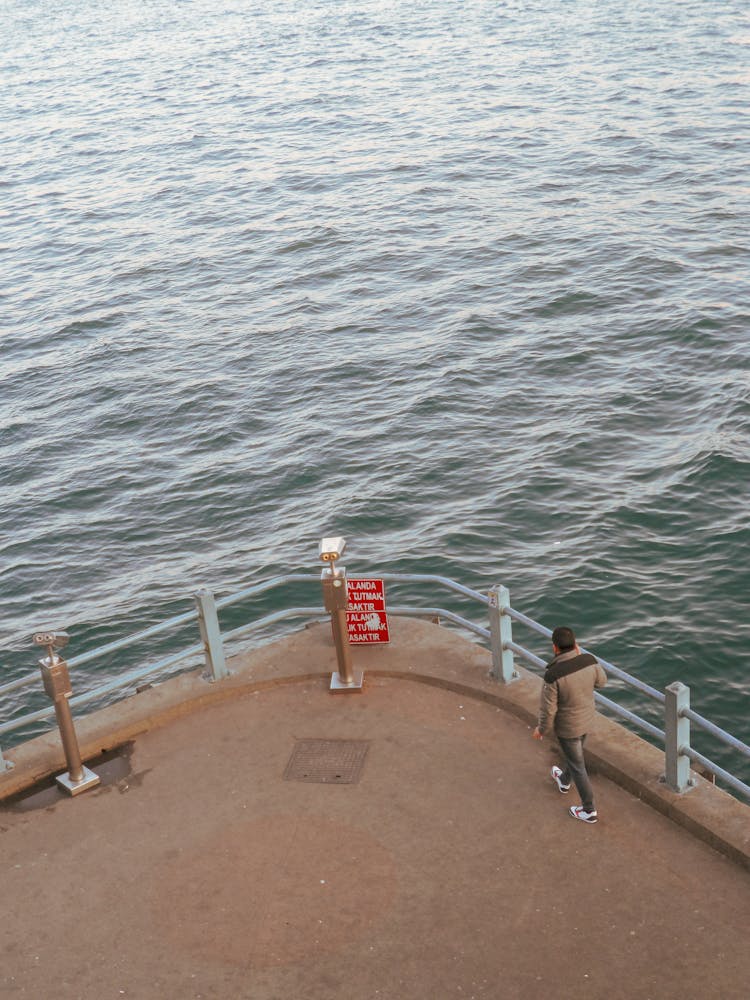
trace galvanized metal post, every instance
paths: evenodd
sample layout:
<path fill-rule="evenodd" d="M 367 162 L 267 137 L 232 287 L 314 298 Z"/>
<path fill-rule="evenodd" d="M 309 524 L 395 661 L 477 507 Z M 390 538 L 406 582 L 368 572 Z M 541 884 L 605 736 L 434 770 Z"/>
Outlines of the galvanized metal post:
<path fill-rule="evenodd" d="M 204 646 L 205 658 L 210 680 L 217 681 L 229 676 L 229 671 L 226 664 L 215 598 L 212 592 L 206 588 L 201 588 L 194 595 L 198 612 L 201 638 Z"/>
<path fill-rule="evenodd" d="M 514 666 L 514 660 L 512 650 L 507 646 L 512 640 L 512 628 L 511 619 L 506 610 L 510 607 L 509 591 L 505 586 L 496 585 L 488 590 L 489 605 L 490 640 L 492 659 L 492 667 L 489 675 L 501 683 L 508 684 L 518 679 L 519 675 Z"/>
<path fill-rule="evenodd" d="M 671 684 L 665 688 L 665 780 L 668 787 L 672 790 L 679 793 L 686 791 L 692 784 L 690 777 L 690 760 L 684 752 L 690 747 L 690 720 L 681 714 L 683 709 L 690 709 L 690 688 L 678 681 Z"/>

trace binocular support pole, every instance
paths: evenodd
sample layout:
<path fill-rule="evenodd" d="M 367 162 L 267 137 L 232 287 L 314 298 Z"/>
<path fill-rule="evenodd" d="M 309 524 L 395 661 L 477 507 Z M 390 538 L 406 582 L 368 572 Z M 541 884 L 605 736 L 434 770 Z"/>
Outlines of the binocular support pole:
<path fill-rule="evenodd" d="M 347 589 L 346 572 L 343 566 L 337 569 L 332 561 L 321 573 L 321 580 L 325 609 L 330 612 L 333 635 L 337 659 L 338 671 L 331 675 L 330 691 L 361 690 L 363 683 L 363 671 L 353 671 L 348 635 L 346 615 L 347 607 Z"/>
<path fill-rule="evenodd" d="M 69 702 L 72 692 L 67 664 L 50 649 L 48 657 L 39 661 L 45 690 L 52 700 L 68 768 L 68 773 L 57 776 L 56 781 L 69 794 L 74 795 L 100 784 L 99 776 L 84 766 L 82 762 Z"/>

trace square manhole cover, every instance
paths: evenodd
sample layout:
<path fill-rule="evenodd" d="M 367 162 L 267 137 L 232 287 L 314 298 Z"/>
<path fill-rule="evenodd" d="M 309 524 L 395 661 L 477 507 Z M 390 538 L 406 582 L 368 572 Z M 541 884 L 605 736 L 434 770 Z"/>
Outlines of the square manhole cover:
<path fill-rule="evenodd" d="M 296 740 L 295 746 L 284 773 L 284 779 L 307 782 L 345 784 L 358 783 L 369 747 L 369 741 L 360 741 L 309 739 Z"/>

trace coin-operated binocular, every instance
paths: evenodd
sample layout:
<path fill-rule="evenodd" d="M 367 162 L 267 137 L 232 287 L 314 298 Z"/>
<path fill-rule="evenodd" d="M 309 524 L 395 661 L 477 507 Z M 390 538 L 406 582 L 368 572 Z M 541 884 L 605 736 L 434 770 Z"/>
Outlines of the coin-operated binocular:
<path fill-rule="evenodd" d="M 99 776 L 87 768 L 82 763 L 69 703 L 72 691 L 67 663 L 54 650 L 64 648 L 70 638 L 66 632 L 58 631 L 44 631 L 33 634 L 33 642 L 38 645 L 47 647 L 47 656 L 39 661 L 44 688 L 46 693 L 53 702 L 68 769 L 67 773 L 56 777 L 57 783 L 72 796 L 97 785 L 101 782 Z"/>
<path fill-rule="evenodd" d="M 332 674 L 330 691 L 361 690 L 363 683 L 363 671 L 354 672 L 352 666 L 346 615 L 348 603 L 346 572 L 345 567 L 337 564 L 346 546 L 346 540 L 341 537 L 322 538 L 319 547 L 319 557 L 326 564 L 321 573 L 324 608 L 330 613 L 334 642 L 336 650 L 338 670 Z"/>

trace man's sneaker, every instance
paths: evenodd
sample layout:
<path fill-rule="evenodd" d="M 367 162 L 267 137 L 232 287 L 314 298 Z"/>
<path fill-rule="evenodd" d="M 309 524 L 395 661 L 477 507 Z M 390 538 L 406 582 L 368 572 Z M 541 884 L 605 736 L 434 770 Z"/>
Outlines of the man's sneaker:
<path fill-rule="evenodd" d="M 551 768 L 551 776 L 556 783 L 558 788 L 561 793 L 567 793 L 570 788 L 570 783 L 565 784 L 562 780 L 563 770 L 556 765 Z"/>
<path fill-rule="evenodd" d="M 587 823 L 596 823 L 598 818 L 596 810 L 589 812 L 585 811 L 582 806 L 573 806 L 569 808 L 569 812 L 572 817 Z"/>

